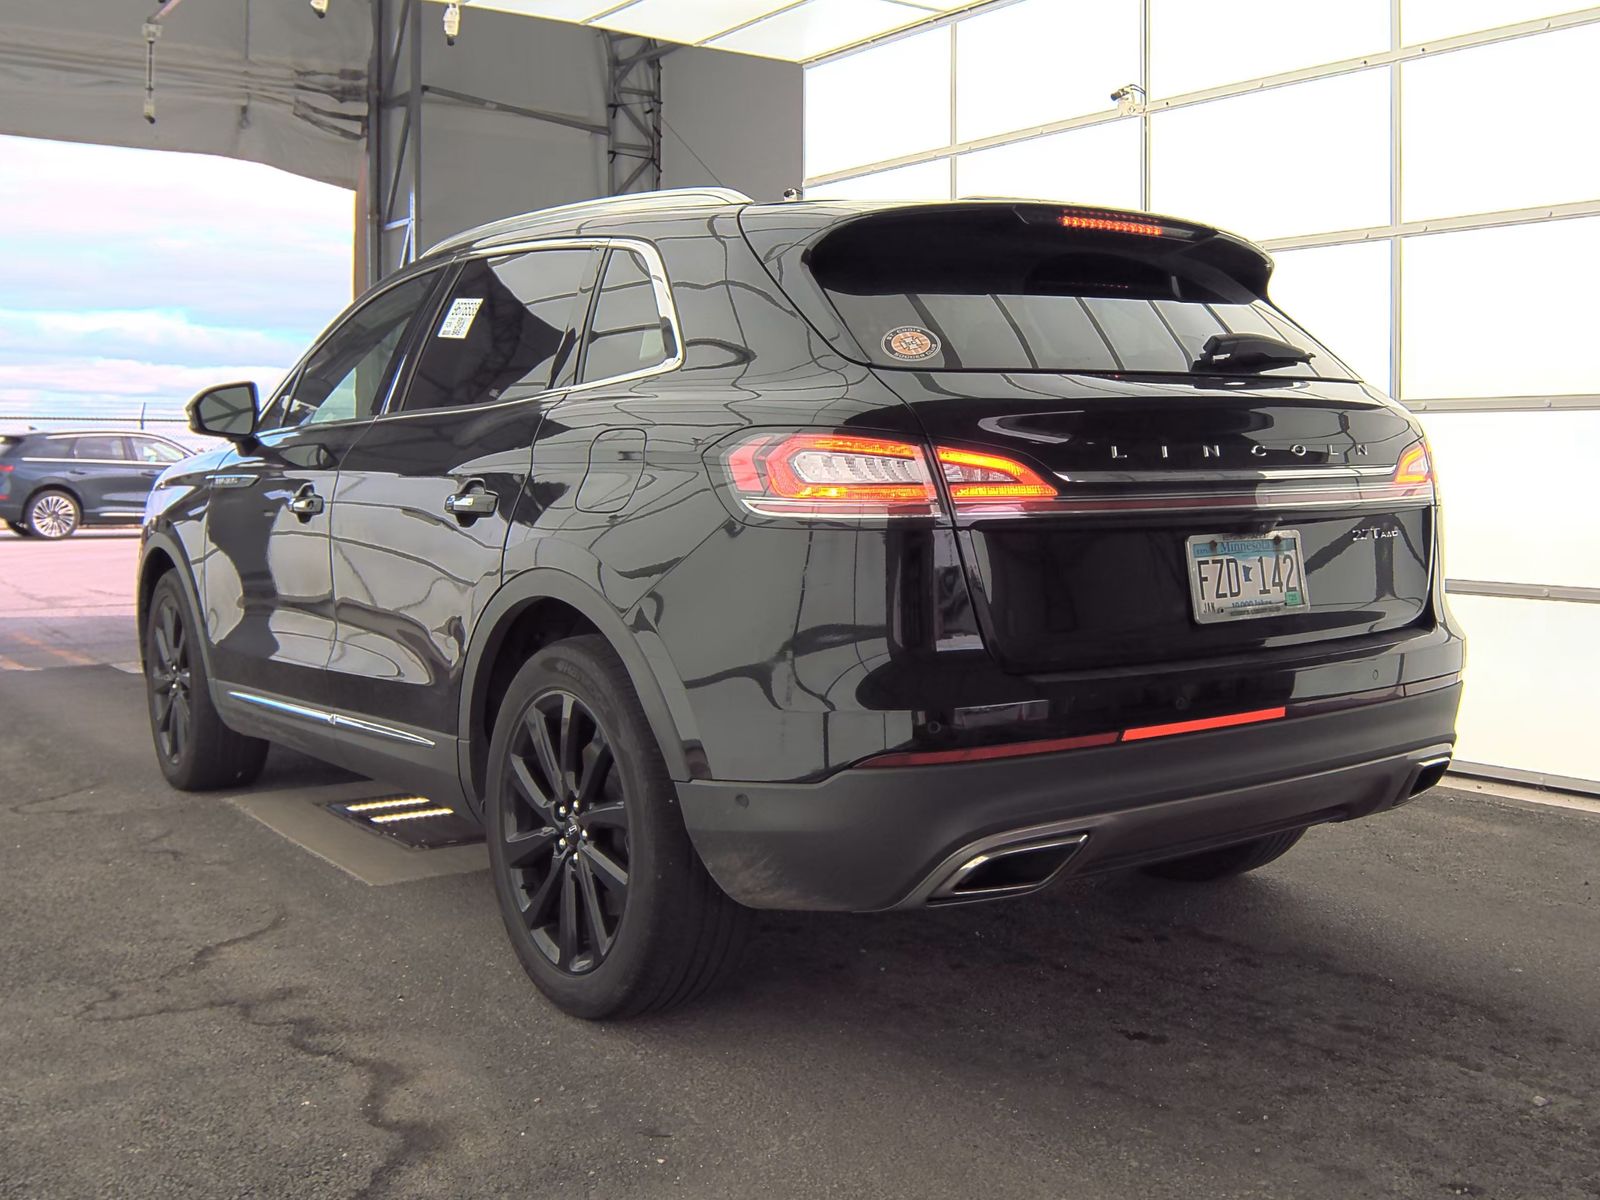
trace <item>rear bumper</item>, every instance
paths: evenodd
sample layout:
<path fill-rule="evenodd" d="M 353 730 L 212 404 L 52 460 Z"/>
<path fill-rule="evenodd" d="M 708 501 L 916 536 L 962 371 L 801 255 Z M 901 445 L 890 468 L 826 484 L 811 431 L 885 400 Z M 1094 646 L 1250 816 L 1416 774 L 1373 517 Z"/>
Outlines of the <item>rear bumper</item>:
<path fill-rule="evenodd" d="M 1279 722 L 1064 753 L 976 763 L 845 771 L 815 785 L 696 781 L 677 784 L 682 810 L 696 847 L 719 886 L 740 903 L 763 908 L 867 911 L 924 904 L 974 855 L 1013 837 L 1071 844 L 1061 876 L 1079 875 L 1169 858 L 1289 828 L 1366 816 L 1409 800 L 1423 771 L 1451 755 L 1460 685 L 1411 697 Z"/>

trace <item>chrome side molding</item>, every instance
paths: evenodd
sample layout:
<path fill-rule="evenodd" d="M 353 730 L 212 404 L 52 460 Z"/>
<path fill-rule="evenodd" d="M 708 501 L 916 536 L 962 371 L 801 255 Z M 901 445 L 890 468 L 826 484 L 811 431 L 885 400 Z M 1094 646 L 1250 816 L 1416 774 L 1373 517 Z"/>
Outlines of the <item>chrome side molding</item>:
<path fill-rule="evenodd" d="M 437 743 L 428 738 L 382 724 L 238 690 L 231 690 L 227 693 L 231 698 L 276 712 L 336 728 L 344 728 L 421 746 L 432 747 Z"/>

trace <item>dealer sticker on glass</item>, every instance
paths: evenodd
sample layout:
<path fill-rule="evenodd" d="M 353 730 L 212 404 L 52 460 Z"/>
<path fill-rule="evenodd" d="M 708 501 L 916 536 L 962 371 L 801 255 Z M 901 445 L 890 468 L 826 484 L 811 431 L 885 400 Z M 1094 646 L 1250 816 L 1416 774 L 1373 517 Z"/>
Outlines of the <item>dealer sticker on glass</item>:
<path fill-rule="evenodd" d="M 1190 537 L 1186 543 L 1193 612 L 1198 623 L 1211 623 L 1308 611 L 1310 604 L 1304 576 L 1303 541 L 1298 531 L 1281 530 L 1260 538 L 1236 538 L 1219 535 Z"/>
<path fill-rule="evenodd" d="M 438 330 L 437 337 L 458 340 L 466 338 L 476 315 L 484 302 L 483 298 L 458 298 L 453 301 Z"/>

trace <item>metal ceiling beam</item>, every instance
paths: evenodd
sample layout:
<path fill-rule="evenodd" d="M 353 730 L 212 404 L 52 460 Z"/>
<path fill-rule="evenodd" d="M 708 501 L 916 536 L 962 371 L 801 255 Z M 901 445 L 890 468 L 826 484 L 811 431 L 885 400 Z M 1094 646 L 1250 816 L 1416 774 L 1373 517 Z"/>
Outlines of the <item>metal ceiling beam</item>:
<path fill-rule="evenodd" d="M 661 185 L 662 129 L 661 58 L 675 48 L 647 38 L 609 32 L 605 34 L 607 62 L 607 194 L 657 190 Z"/>

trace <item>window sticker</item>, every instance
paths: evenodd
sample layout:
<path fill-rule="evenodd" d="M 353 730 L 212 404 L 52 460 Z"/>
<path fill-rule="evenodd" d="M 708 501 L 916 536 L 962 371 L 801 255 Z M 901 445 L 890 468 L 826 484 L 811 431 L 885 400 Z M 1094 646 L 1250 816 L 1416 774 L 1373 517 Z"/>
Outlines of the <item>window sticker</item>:
<path fill-rule="evenodd" d="M 921 361 L 937 355 L 941 349 L 941 344 L 937 336 L 923 328 L 909 325 L 895 328 L 886 334 L 883 340 L 885 351 L 894 358 L 904 361 Z"/>
<path fill-rule="evenodd" d="M 440 338 L 461 340 L 466 338 L 476 315 L 484 302 L 483 298 L 457 298 L 452 303 L 440 326 L 436 336 Z"/>

